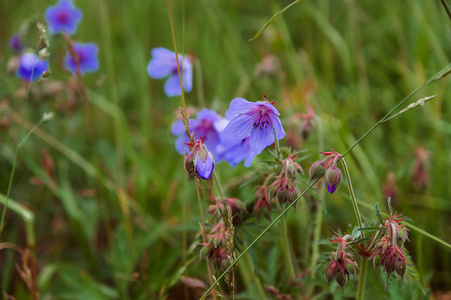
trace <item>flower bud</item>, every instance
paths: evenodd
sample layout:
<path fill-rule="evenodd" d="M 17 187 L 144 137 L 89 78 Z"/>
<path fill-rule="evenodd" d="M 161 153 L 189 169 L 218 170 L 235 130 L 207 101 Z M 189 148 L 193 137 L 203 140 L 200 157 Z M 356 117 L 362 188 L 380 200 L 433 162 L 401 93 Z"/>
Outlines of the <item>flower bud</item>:
<path fill-rule="evenodd" d="M 325 171 L 326 167 L 324 161 L 318 161 L 314 163 L 313 164 L 310 169 L 309 173 L 310 181 L 314 180 L 321 177 L 325 174 Z"/>
<path fill-rule="evenodd" d="M 342 174 L 339 168 L 335 166 L 331 166 L 326 172 L 326 180 L 327 188 L 330 194 L 334 193 L 338 187 L 341 181 L 342 175 Z"/>
<path fill-rule="evenodd" d="M 196 153 L 196 156 L 194 162 L 195 167 L 197 175 L 201 178 L 205 180 L 209 179 L 213 171 L 214 167 L 214 162 L 212 154 L 207 150 L 206 149 L 202 149 Z"/>
<path fill-rule="evenodd" d="M 189 176 L 193 176 L 194 174 L 194 169 L 195 171 L 194 164 L 194 157 L 195 157 L 194 153 L 191 153 L 187 155 L 186 154 L 184 162 L 185 168 L 185 169 Z"/>

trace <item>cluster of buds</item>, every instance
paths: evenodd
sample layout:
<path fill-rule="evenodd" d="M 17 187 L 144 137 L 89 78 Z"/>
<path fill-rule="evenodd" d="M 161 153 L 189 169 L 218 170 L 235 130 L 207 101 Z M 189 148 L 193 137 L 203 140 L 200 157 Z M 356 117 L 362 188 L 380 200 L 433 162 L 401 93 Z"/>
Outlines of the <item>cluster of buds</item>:
<path fill-rule="evenodd" d="M 202 243 L 203 247 L 200 252 L 200 259 L 207 257 L 209 261 L 213 262 L 216 267 L 226 270 L 230 265 L 230 258 L 226 247 L 227 237 L 227 228 L 225 223 L 221 219 L 211 230 L 207 237 L 206 243 Z"/>
<path fill-rule="evenodd" d="M 226 209 L 224 203 L 230 208 L 233 222 L 234 225 L 242 224 L 243 218 L 247 211 L 244 203 L 240 200 L 236 198 L 228 198 L 224 199 L 224 201 L 220 198 L 213 198 L 214 204 L 210 205 L 207 212 L 210 216 L 215 217 L 219 219 L 226 215 Z"/>
<path fill-rule="evenodd" d="M 205 180 L 209 179 L 213 171 L 215 165 L 213 155 L 209 152 L 204 144 L 204 140 L 201 138 L 195 142 L 187 143 L 185 144 L 189 146 L 190 153 L 186 155 L 185 160 L 185 168 L 190 176 L 196 175 L 201 178 Z"/>
<path fill-rule="evenodd" d="M 335 237 L 329 241 L 338 244 L 336 252 L 331 252 L 331 262 L 327 266 L 323 273 L 324 273 L 328 284 L 335 279 L 338 284 L 343 288 L 347 280 L 351 274 L 354 276 L 357 269 L 356 256 L 346 251 L 347 242 L 353 240 L 352 236 L 348 234 L 343 237 Z"/>
<path fill-rule="evenodd" d="M 338 161 L 343 157 L 334 150 L 331 152 L 320 152 L 326 156 L 323 160 L 315 162 L 311 167 L 309 172 L 310 182 L 317 179 L 322 177 L 322 176 L 326 175 L 326 185 L 328 190 L 330 194 L 334 193 L 338 187 L 340 183 L 342 178 L 342 174 L 340 170 L 337 166 Z"/>
<path fill-rule="evenodd" d="M 393 216 L 385 222 L 384 227 L 385 229 L 383 237 L 376 242 L 373 248 L 373 253 L 370 258 L 373 259 L 374 267 L 382 266 L 388 277 L 395 271 L 402 279 L 407 271 L 407 264 L 404 253 L 408 251 L 403 246 L 408 237 L 407 228 L 402 223 L 405 218 L 400 217 L 402 214 Z"/>
<path fill-rule="evenodd" d="M 296 178 L 298 173 L 303 173 L 302 167 L 297 163 L 293 160 L 298 156 L 296 155 L 290 155 L 282 161 L 282 167 L 281 171 L 279 175 L 275 177 L 276 180 L 268 187 L 270 194 L 274 196 L 282 206 L 287 202 L 291 203 L 296 200 L 300 193 L 300 192 L 295 183 Z"/>
<path fill-rule="evenodd" d="M 269 220 L 271 219 L 271 210 L 272 210 L 270 198 L 267 191 L 267 187 L 265 186 L 261 186 L 256 190 L 255 195 L 255 202 L 254 206 L 253 211 L 258 220 L 263 216 L 264 217 Z"/>

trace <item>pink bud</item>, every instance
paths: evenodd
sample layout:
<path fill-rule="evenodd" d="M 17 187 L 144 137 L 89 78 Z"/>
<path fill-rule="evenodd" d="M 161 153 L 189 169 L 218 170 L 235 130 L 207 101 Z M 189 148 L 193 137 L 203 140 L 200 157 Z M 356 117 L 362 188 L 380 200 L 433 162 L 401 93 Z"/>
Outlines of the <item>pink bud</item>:
<path fill-rule="evenodd" d="M 327 188 L 330 194 L 334 193 L 338 187 L 341 181 L 342 175 L 342 174 L 339 168 L 335 166 L 331 166 L 326 172 L 326 180 Z"/>
<path fill-rule="evenodd" d="M 324 161 L 318 161 L 314 163 L 313 164 L 310 169 L 309 173 L 310 181 L 312 181 L 323 176 L 325 173 L 326 166 L 325 165 Z"/>

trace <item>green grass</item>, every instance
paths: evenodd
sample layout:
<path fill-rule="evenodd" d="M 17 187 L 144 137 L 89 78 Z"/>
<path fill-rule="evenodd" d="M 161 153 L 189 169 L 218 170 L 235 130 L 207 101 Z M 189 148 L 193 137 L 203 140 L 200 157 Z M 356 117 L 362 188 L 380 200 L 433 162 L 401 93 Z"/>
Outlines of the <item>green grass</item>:
<path fill-rule="evenodd" d="M 81 98 L 72 113 L 59 110 L 57 103 L 67 103 L 68 93 L 65 89 L 57 96 L 40 96 L 32 92 L 25 120 L 37 124 L 44 112 L 55 111 L 55 118 L 39 128 L 55 140 L 33 134 L 20 150 L 10 200 L 24 205 L 33 212 L 36 241 L 35 256 L 38 264 L 40 296 L 52 295 L 54 299 L 158 299 L 167 295 L 175 297 L 181 276 L 199 277 L 208 285 L 205 262 L 198 260 L 200 218 L 194 182 L 186 180 L 182 157 L 174 149 L 170 127 L 175 120 L 180 98 L 167 98 L 163 91 L 164 80 L 151 80 L 146 71 L 151 49 L 157 47 L 173 48 L 166 1 L 84 1 L 74 2 L 85 14 L 73 39 L 82 42 L 96 42 L 100 49 L 100 71 L 83 77 L 94 121 L 95 141 L 89 140 Z M 193 92 L 186 94 L 187 106 L 199 108 L 204 101 L 207 107 L 224 113 L 233 97 L 243 97 L 252 101 L 261 100 L 263 93 L 276 101 L 285 128 L 297 132 L 299 124 L 289 123 L 294 113 L 305 112 L 307 103 L 312 106 L 324 125 L 325 138 L 324 149 L 318 149 L 318 135 L 315 131 L 308 140 L 298 142 L 313 156 L 302 163 L 305 170 L 319 157 L 316 152 L 334 149 L 342 153 L 397 103 L 450 62 L 451 23 L 439 1 L 376 2 L 305 0 L 286 11 L 254 41 L 248 42 L 278 10 L 292 1 L 222 1 L 190 0 L 171 3 L 178 49 L 195 55 L 202 67 L 201 82 L 195 76 Z M 398 190 L 395 208 L 415 220 L 414 225 L 450 243 L 449 196 L 451 130 L 450 79 L 446 78 L 420 91 L 411 101 L 437 94 L 435 99 L 382 125 L 350 153 L 347 158 L 357 198 L 373 207 L 376 202 L 384 204 L 382 185 L 390 171 L 395 173 Z M 451 262 L 450 249 L 412 230 L 407 248 L 419 271 L 421 282 L 433 291 L 449 290 L 451 283 Z M 10 126 L 1 130 L 0 193 L 6 194 L 13 155 L 18 138 L 19 126 L 12 118 L 13 114 L 21 115 L 26 100 L 15 92 L 23 86 L 13 75 L 2 72 L 0 76 L 0 99 L 9 99 L 11 104 L 0 116 L 11 118 Z M 0 67 L 4 70 L 12 54 L 7 47 L 8 40 L 26 20 L 43 21 L 44 10 L 54 1 L 0 1 Z M 279 228 L 273 228 L 253 248 L 260 278 L 264 284 L 279 286 L 285 277 Z M 308 269 L 315 210 L 306 203 L 286 216 L 299 273 Z M 337 193 L 324 199 L 328 212 L 324 215 L 321 238 L 330 237 L 327 227 L 345 229 L 356 221 L 344 184 Z M 241 165 L 234 169 L 224 162 L 215 166 L 227 193 L 248 203 L 253 200 L 252 186 L 239 188 L 242 178 L 259 167 L 258 161 L 270 157 L 263 153 L 248 170 Z M 32 299 L 13 265 L 21 258 L 10 249 L 0 251 L 1 290 L 20 299 Z M 9 209 L 0 242 L 10 242 L 22 247 L 27 246 L 24 222 L 20 215 Z M 417 193 L 412 184 L 412 171 L 418 145 L 429 151 L 427 188 Z M 68 81 L 69 77 L 62 69 L 61 61 L 65 53 L 64 41 L 58 36 L 50 36 L 51 81 Z M 280 61 L 281 69 L 271 78 L 254 76 L 254 70 L 266 53 L 274 54 Z M 384 295 L 382 274 L 370 271 L 368 275 L 366 295 Z M 46 150 L 54 160 L 53 183 L 42 167 L 41 150 Z M 404 295 L 406 288 L 398 281 L 384 297 Z M 336 298 L 353 297 L 356 284 L 351 281 Z M 249 245 L 262 228 L 247 228 L 245 238 Z M 244 298 L 252 292 L 240 281 L 238 287 Z M 308 98 L 305 93 L 306 81 L 314 85 L 314 93 Z M 327 290 L 325 279 L 319 276 L 317 291 Z M 35 44 L 34 30 L 30 30 L 26 41 L 31 46 Z M 30 185 L 30 177 L 40 177 L 44 185 Z M 362 213 L 371 218 L 374 212 L 361 207 Z M 83 194 L 87 189 L 95 192 L 94 196 Z M 332 285 L 330 291 L 339 291 L 338 286 Z M 33 88 L 42 91 L 42 82 Z M 119 197 L 121 189 L 128 197 Z"/>

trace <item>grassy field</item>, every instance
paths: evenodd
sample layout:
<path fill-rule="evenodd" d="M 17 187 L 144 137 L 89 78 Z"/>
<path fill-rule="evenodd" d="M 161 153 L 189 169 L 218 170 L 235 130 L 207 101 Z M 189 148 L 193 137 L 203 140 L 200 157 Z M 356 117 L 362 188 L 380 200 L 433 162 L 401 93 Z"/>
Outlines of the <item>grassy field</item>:
<path fill-rule="evenodd" d="M 146 70 L 152 48 L 161 47 L 174 50 L 167 1 L 73 0 L 84 15 L 72 40 L 79 42 L 93 42 L 99 46 L 100 69 L 82 78 L 87 97 L 85 104 L 76 79 L 62 67 L 67 45 L 61 35 L 48 35 L 51 72 L 47 80 L 33 84 L 27 97 L 28 84 L 15 77 L 14 54 L 9 47 L 9 39 L 22 28 L 29 26 L 22 38 L 27 47 L 36 50 L 36 22 L 45 22 L 45 9 L 56 2 L 45 0 L 0 1 L 0 119 L 0 208 L 9 203 L 0 238 L 0 290 L 19 299 L 50 299 L 199 299 L 210 283 L 205 260 L 199 260 L 201 219 L 195 180 L 189 180 L 183 166 L 184 158 L 176 152 L 171 127 L 178 117 L 181 97 L 166 97 L 163 88 L 165 80 L 151 79 Z M 451 62 L 451 21 L 440 1 L 343 1 L 305 0 L 287 10 L 256 39 L 249 41 L 276 12 L 291 2 L 283 0 L 257 1 L 222 1 L 192 0 L 170 2 L 178 51 L 195 56 L 193 90 L 185 94 L 186 104 L 194 113 L 206 107 L 224 115 L 235 96 L 261 102 L 263 93 L 275 103 L 288 136 L 280 144 L 304 151 L 300 162 L 306 173 L 297 182 L 301 192 L 307 187 L 308 171 L 313 162 L 323 158 L 317 152 L 336 150 L 342 154 L 392 108 L 418 87 Z M 420 90 L 404 105 L 435 94 L 434 99 L 381 125 L 346 156 L 356 196 L 366 224 L 375 219 L 374 204 L 386 210 L 387 195 L 391 195 L 394 208 L 413 219 L 413 225 L 427 233 L 411 228 L 406 246 L 426 295 L 408 278 L 395 280 L 389 291 L 384 292 L 385 275 L 370 264 L 366 280 L 365 299 L 446 299 L 451 296 L 451 246 L 451 207 L 449 179 L 451 175 L 451 77 L 445 77 Z M 333 236 L 328 229 L 345 231 L 356 222 L 345 179 L 335 194 L 308 193 L 296 208 L 286 214 L 291 251 L 300 288 L 295 296 L 304 299 L 353 299 L 358 281 L 350 279 L 343 291 L 336 282 L 328 286 L 323 274 L 324 266 L 312 273 L 318 234 L 322 242 Z M 236 274 L 235 299 L 260 299 L 252 279 L 256 275 L 263 285 L 290 292 L 280 226 L 277 222 L 252 248 L 246 260 L 240 261 Z M 265 150 L 248 169 L 241 164 L 234 168 L 224 161 L 215 165 L 215 170 L 227 197 L 237 197 L 249 206 L 254 199 L 255 185 L 244 185 L 272 156 Z M 236 228 L 236 252 L 240 253 L 271 222 L 254 218 Z M 314 127 L 308 139 L 302 138 L 300 113 L 306 113 L 308 106 L 312 107 L 323 128 Z M 54 118 L 28 133 L 46 112 L 54 112 Z M 259 74 L 259 65 L 270 56 L 271 74 Z M 222 296 L 232 299 L 231 291 L 221 282 Z M 202 192 L 208 194 L 210 183 L 204 183 Z M 12 173 L 13 177 L 9 198 L 8 187 Z M 217 278 L 223 271 L 212 269 Z M 277 299 L 267 293 L 267 299 Z"/>

